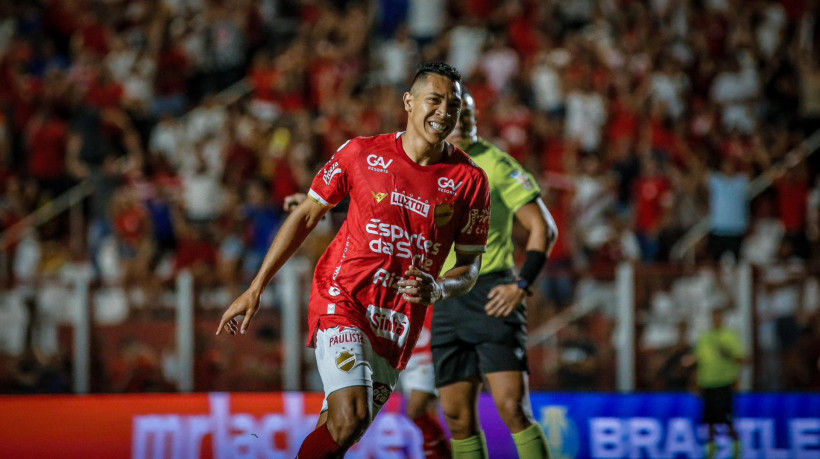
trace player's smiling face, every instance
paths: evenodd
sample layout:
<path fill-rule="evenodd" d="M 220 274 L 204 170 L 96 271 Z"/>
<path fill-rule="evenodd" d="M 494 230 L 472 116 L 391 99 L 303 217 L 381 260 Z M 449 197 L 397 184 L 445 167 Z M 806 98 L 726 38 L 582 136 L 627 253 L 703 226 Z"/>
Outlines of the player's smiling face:
<path fill-rule="evenodd" d="M 425 139 L 429 144 L 437 144 L 444 141 L 454 128 L 461 109 L 461 85 L 444 76 L 436 74 L 428 74 L 425 78 L 416 82 L 411 91 L 404 95 L 405 109 L 408 113 L 408 130 L 412 129 L 413 133 Z"/>

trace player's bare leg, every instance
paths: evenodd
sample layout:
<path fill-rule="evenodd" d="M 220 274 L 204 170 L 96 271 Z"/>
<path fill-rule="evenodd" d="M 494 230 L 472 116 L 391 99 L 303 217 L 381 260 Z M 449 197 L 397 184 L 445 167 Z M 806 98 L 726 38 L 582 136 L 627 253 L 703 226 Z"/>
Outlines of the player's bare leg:
<path fill-rule="evenodd" d="M 320 415 L 317 427 L 303 442 L 297 456 L 300 459 L 319 459 L 342 458 L 346 450 L 357 442 L 365 432 L 370 423 L 369 395 L 367 386 L 355 386 L 336 390 L 327 397 L 328 409 Z"/>
<path fill-rule="evenodd" d="M 442 406 L 447 424 L 453 438 L 452 443 L 453 459 L 479 459 L 488 457 L 486 442 L 480 428 L 478 413 L 478 399 L 481 383 L 478 379 L 466 380 L 440 387 L 439 392 Z"/>
<path fill-rule="evenodd" d="M 527 373 L 514 371 L 491 372 L 485 375 L 500 416 L 511 432 L 520 457 L 529 459 L 550 458 L 545 435 L 541 427 L 534 419 L 529 396 Z"/>
<path fill-rule="evenodd" d="M 512 434 L 521 432 L 535 422 L 529 400 L 526 373 L 513 371 L 487 373 L 486 377 L 492 396 L 500 416 Z"/>
<path fill-rule="evenodd" d="M 450 443 L 444 430 L 438 420 L 438 400 L 435 394 L 430 393 L 418 390 L 412 390 L 409 395 L 406 407 L 406 411 L 407 417 L 413 421 L 422 431 L 425 457 L 432 459 L 447 458 L 451 457 Z"/>

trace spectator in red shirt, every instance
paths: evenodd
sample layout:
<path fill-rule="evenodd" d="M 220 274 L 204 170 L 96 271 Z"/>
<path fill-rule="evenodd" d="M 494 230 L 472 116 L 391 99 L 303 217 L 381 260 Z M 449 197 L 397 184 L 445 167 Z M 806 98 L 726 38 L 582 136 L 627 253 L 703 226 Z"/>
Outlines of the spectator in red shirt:
<path fill-rule="evenodd" d="M 790 242 L 794 254 L 805 259 L 810 258 L 811 248 L 807 236 L 807 214 L 809 190 L 809 183 L 807 173 L 807 165 L 802 163 L 786 171 L 783 177 L 774 184 L 777 195 L 777 205 L 780 219 L 785 231 L 784 238 Z"/>
<path fill-rule="evenodd" d="M 71 182 L 66 173 L 65 166 L 65 157 L 68 132 L 68 126 L 66 122 L 55 115 L 50 106 L 42 106 L 35 114 L 26 127 L 25 140 L 28 153 L 28 171 L 44 191 L 54 198 L 69 188 Z"/>
<path fill-rule="evenodd" d="M 155 249 L 155 245 L 150 215 L 144 203 L 137 198 L 134 189 L 126 186 L 118 188 L 110 204 L 110 215 L 112 222 L 112 229 L 118 245 L 120 261 L 124 274 L 124 282 L 126 286 L 142 286 L 150 281 L 150 265 Z"/>
<path fill-rule="evenodd" d="M 187 269 L 192 273 L 195 285 L 200 286 L 211 285 L 214 280 L 213 276 L 217 271 L 217 259 L 218 249 L 208 233 L 208 229 L 202 224 L 185 223 L 180 225 L 179 237 L 177 245 L 176 259 L 174 261 L 174 271 L 178 273 Z"/>
<path fill-rule="evenodd" d="M 187 78 L 191 63 L 181 47 L 172 43 L 170 37 L 166 37 L 158 54 L 154 85 L 155 97 L 152 107 L 153 115 L 157 117 L 165 112 L 169 112 L 176 115 L 180 115 L 185 111 L 187 104 L 186 92 L 187 86 Z"/>
<path fill-rule="evenodd" d="M 640 176 L 636 180 L 634 186 L 635 230 L 640 248 L 643 261 L 648 262 L 656 262 L 660 247 L 658 235 L 672 203 L 672 196 L 668 180 L 662 173 L 657 160 L 651 156 L 645 156 L 642 161 Z"/>

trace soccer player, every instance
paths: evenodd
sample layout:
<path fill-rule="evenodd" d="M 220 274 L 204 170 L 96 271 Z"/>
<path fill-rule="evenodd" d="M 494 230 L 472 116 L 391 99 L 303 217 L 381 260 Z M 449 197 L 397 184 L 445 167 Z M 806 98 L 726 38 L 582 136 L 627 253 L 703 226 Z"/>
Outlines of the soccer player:
<path fill-rule="evenodd" d="M 483 375 L 487 381 L 500 416 L 512 433 L 519 457 L 529 459 L 550 457 L 544 432 L 533 416 L 529 400 L 526 343 L 526 312 L 524 300 L 530 293 L 531 285 L 542 268 L 557 238 L 557 228 L 551 215 L 540 197 L 540 190 L 533 176 L 508 154 L 477 136 L 475 102 L 465 87 L 459 124 L 449 139 L 462 147 L 479 166 L 487 172 L 490 182 L 492 209 L 487 248 L 476 285 L 467 295 L 437 303 L 434 310 L 432 346 L 436 383 L 447 423 L 452 436 L 453 458 L 488 458 L 486 441 L 480 427 L 477 405 Z M 525 261 L 517 277 L 514 273 L 512 233 L 513 218 L 517 219 L 528 232 Z"/>
<path fill-rule="evenodd" d="M 303 442 L 297 456 L 302 459 L 341 457 L 363 434 L 396 386 L 400 370 L 406 366 L 420 333 L 429 305 L 466 292 L 474 285 L 485 249 L 490 211 L 489 184 L 485 173 L 463 152 L 445 141 L 457 122 L 461 104 L 461 76 L 453 67 L 439 62 L 420 65 L 409 91 L 403 95 L 404 110 L 408 113 L 407 131 L 351 140 L 341 146 L 314 179 L 307 197 L 284 222 L 250 287 L 224 313 L 216 332 L 245 333 L 258 309 L 262 290 L 331 207 L 350 195 L 348 217 L 315 268 L 309 307 L 309 345 L 315 346 L 317 364 L 326 397 L 317 427 Z M 456 261 L 453 267 L 438 277 L 451 246 L 455 245 Z"/>
<path fill-rule="evenodd" d="M 429 310 L 412 355 L 405 369 L 400 373 L 399 382 L 406 401 L 405 411 L 407 416 L 421 430 L 423 441 L 422 447 L 426 459 L 448 459 L 452 456 L 449 438 L 438 419 L 438 410 L 439 406 L 434 376 L 434 369 L 432 361 L 431 340 L 432 315 Z M 303 202 L 308 196 L 303 193 L 296 193 L 284 198 L 284 210 L 288 211 Z M 332 208 L 331 212 L 339 214 L 348 212 L 344 203 Z"/>
<path fill-rule="evenodd" d="M 698 338 L 695 348 L 697 367 L 697 381 L 703 401 L 703 423 L 708 425 L 708 441 L 706 447 L 706 459 L 713 459 L 718 451 L 715 439 L 718 425 L 726 426 L 733 443 L 733 458 L 737 459 L 741 457 L 740 445 L 733 421 L 733 407 L 734 387 L 739 379 L 741 367 L 745 359 L 745 350 L 738 333 L 724 325 L 724 309 L 718 308 L 712 311 L 712 328 Z"/>

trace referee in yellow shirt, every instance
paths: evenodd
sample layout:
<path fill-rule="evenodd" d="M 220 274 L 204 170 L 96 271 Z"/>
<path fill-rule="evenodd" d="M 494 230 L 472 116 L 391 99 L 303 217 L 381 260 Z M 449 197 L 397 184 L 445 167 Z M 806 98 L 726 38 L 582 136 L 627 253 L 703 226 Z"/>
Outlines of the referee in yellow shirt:
<path fill-rule="evenodd" d="M 713 328 L 700 336 L 696 344 L 695 351 L 697 362 L 697 383 L 703 399 L 703 422 L 708 425 L 709 438 L 706 448 L 706 459 L 714 459 L 717 449 L 715 438 L 718 425 L 725 425 L 732 440 L 733 459 L 740 459 L 740 444 L 733 423 L 733 400 L 735 389 L 746 353 L 738 333 L 724 325 L 724 309 L 715 309 L 712 313 Z"/>

